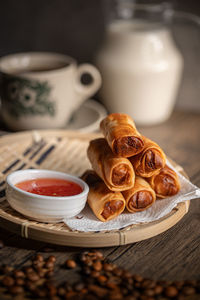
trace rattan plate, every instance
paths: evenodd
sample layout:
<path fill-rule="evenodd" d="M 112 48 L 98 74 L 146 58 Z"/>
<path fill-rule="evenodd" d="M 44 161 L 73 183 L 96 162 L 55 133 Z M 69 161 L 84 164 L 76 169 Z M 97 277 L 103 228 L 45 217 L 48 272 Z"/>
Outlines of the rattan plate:
<path fill-rule="evenodd" d="M 80 247 L 103 247 L 124 245 L 153 237 L 169 229 L 182 219 L 188 210 L 189 202 L 179 203 L 171 213 L 157 221 L 144 224 L 131 225 L 123 229 L 103 232 L 87 232 L 72 231 L 63 223 L 52 224 L 50 223 L 41 223 L 34 221 L 28 219 L 11 208 L 6 200 L 5 193 L 5 180 L 7 175 L 15 170 L 33 168 L 50 169 L 70 173 L 79 176 L 90 166 L 86 153 L 89 140 L 100 135 L 97 134 L 86 134 L 61 130 L 41 130 L 39 131 L 30 131 L 19 133 L 15 133 L 0 137 L 0 226 L 20 235 L 23 237 L 60 245 Z M 187 177 L 187 176 L 181 167 L 174 163 L 177 170 Z"/>

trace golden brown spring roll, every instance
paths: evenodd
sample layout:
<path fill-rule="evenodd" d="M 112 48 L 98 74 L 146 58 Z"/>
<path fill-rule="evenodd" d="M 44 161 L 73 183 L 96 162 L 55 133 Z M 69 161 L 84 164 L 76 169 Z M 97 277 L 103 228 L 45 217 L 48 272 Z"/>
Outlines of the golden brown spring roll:
<path fill-rule="evenodd" d="M 114 155 L 109 146 L 107 142 L 104 138 L 97 138 L 99 139 L 92 140 L 89 145 L 87 153 L 92 166 L 95 171 L 101 178 L 105 183 L 110 190 L 115 191 L 122 191 L 130 188 L 134 186 L 135 177 L 135 173 L 132 165 L 130 161 L 126 158 L 118 157 Z"/>
<path fill-rule="evenodd" d="M 120 214 L 122 213 L 125 207 L 125 201 L 123 195 L 119 192 L 114 192 L 109 190 L 105 184 L 98 176 L 93 170 L 88 170 L 82 175 L 82 179 L 89 185 L 89 190 L 88 197 L 87 201 L 94 214 L 95 214 L 98 219 L 104 222 L 108 221 L 115 218 Z"/>
<path fill-rule="evenodd" d="M 134 121 L 126 114 L 114 113 L 109 115 L 100 122 L 100 128 L 114 154 L 123 157 L 130 157 L 137 154 L 142 150 L 144 145 L 142 137 L 137 130 L 135 126 Z"/>
<path fill-rule="evenodd" d="M 158 197 L 161 198 L 165 198 L 171 196 L 172 196 L 178 193 L 180 189 L 180 184 L 178 176 L 176 172 L 166 165 L 164 168 L 162 168 L 158 174 L 151 176 L 153 177 L 148 178 L 148 181 Z"/>
<path fill-rule="evenodd" d="M 156 143 L 145 137 L 143 137 L 144 144 L 144 148 L 143 149 L 140 153 L 133 157 L 129 158 L 131 162 L 132 163 L 136 174 L 143 177 L 150 177 L 158 173 L 165 165 L 166 161 L 166 157 L 163 151 Z"/>
<path fill-rule="evenodd" d="M 145 210 L 148 208 L 154 203 L 156 199 L 156 195 L 154 191 L 149 184 L 144 178 L 138 176 L 137 175 L 135 179 L 135 183 L 134 187 L 129 190 L 122 192 L 126 202 L 126 207 L 129 212 L 137 212 Z"/>

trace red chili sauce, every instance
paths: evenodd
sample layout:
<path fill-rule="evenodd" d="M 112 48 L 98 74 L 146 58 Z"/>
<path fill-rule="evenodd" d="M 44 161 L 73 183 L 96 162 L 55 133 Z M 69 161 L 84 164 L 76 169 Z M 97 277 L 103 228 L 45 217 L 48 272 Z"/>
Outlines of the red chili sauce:
<path fill-rule="evenodd" d="M 28 180 L 20 182 L 21 183 L 16 184 L 16 187 L 28 192 L 35 194 L 37 194 L 47 196 L 62 196 L 71 196 L 79 194 L 84 190 L 77 183 L 62 179 L 52 178 L 38 178 L 36 179 Z"/>

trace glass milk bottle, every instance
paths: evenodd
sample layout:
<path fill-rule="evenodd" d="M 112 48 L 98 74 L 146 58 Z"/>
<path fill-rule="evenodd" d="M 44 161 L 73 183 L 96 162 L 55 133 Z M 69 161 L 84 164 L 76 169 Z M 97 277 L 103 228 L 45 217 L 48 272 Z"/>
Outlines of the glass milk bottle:
<path fill-rule="evenodd" d="M 177 95 L 183 68 L 183 59 L 181 54 L 175 44 L 169 27 L 166 20 L 170 15 L 171 10 L 160 5 L 144 5 L 134 4 L 130 6 L 130 2 L 124 1 L 118 7 L 118 16 L 107 26 L 106 39 L 96 58 L 96 63 L 102 75 L 103 81 L 102 87 L 100 93 L 100 98 L 103 103 L 110 112 L 128 113 L 135 121 L 138 125 L 150 125 L 162 122 L 168 119 L 173 109 Z"/>

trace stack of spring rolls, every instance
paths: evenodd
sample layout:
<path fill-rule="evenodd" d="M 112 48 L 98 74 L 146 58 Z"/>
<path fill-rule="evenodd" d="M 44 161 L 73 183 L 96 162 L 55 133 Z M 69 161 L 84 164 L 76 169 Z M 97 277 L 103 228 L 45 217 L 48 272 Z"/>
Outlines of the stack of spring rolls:
<path fill-rule="evenodd" d="M 82 179 L 86 181 L 90 188 L 88 196 L 88 203 L 93 212 L 99 220 L 105 222 L 113 219 L 123 212 L 125 208 L 131 213 L 135 213 L 149 208 L 157 199 L 164 198 L 175 195 L 180 190 L 180 184 L 177 174 L 170 168 L 166 164 L 166 157 L 162 149 L 156 143 L 139 133 L 136 128 L 133 120 L 126 114 L 113 113 L 107 116 L 100 124 L 100 128 L 105 138 L 100 138 L 90 141 L 87 153 L 93 170 L 88 170 L 82 175 Z"/>

